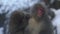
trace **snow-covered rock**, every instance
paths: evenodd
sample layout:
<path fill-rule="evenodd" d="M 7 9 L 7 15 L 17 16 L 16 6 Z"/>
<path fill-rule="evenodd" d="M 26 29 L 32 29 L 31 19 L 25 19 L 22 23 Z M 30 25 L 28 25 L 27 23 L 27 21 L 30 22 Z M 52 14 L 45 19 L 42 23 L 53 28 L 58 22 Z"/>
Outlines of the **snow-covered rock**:
<path fill-rule="evenodd" d="M 57 10 L 53 9 L 51 10 L 55 12 L 55 17 L 52 22 L 53 22 L 53 25 L 56 26 L 57 26 L 57 34 L 60 34 L 60 9 Z"/>

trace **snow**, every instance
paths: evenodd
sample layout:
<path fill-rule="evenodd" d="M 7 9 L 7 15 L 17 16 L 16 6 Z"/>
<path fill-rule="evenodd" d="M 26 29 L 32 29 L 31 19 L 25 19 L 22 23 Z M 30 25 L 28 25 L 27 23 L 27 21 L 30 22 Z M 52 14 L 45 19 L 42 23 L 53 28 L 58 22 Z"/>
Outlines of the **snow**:
<path fill-rule="evenodd" d="M 10 10 L 8 14 L 7 15 L 8 18 L 10 14 L 15 10 L 20 9 L 27 8 L 38 2 L 38 0 L 0 0 L 0 4 L 2 4 L 2 7 L 0 9 L 0 14 L 4 13 L 2 12 L 7 12 L 9 10 Z M 3 11 L 4 9 L 5 11 Z"/>
<path fill-rule="evenodd" d="M 60 9 L 57 10 L 53 9 L 51 10 L 54 11 L 56 16 L 55 17 L 53 21 L 52 21 L 54 26 L 57 26 L 57 34 L 60 34 Z"/>
<path fill-rule="evenodd" d="M 0 4 L 4 5 L 0 8 L 0 14 L 1 13 L 3 13 L 1 11 L 3 10 L 7 11 L 8 10 L 14 11 L 13 10 L 17 9 L 21 8 L 20 9 L 29 7 L 30 6 L 31 6 L 39 0 L 0 0 Z"/>
<path fill-rule="evenodd" d="M 1 27 L 0 30 L 0 34 L 3 34 L 3 27 Z"/>

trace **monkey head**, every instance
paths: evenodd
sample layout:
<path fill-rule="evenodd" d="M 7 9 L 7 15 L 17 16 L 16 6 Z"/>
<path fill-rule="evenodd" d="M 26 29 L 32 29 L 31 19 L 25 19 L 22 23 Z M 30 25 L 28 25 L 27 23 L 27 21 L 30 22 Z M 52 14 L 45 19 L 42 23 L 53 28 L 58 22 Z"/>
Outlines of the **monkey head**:
<path fill-rule="evenodd" d="M 44 7 L 40 4 L 35 4 L 32 8 L 31 12 L 32 10 L 32 16 L 36 17 L 41 18 L 44 16 L 45 16 L 46 10 L 45 12 L 45 7 Z"/>

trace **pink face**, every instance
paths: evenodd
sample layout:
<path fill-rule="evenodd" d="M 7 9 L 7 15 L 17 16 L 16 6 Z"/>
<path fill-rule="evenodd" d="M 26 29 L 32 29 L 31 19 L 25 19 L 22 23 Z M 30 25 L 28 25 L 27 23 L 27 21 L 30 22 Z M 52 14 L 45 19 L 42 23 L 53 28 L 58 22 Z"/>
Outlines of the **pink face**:
<path fill-rule="evenodd" d="M 37 9 L 37 16 L 42 16 L 44 12 L 43 8 L 39 7 Z"/>

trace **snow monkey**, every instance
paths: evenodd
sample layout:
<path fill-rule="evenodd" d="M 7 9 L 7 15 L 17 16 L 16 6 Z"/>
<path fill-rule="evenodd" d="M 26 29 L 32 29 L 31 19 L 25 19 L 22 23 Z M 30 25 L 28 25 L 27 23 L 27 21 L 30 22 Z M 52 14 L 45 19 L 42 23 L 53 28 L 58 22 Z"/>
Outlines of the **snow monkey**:
<path fill-rule="evenodd" d="M 25 15 L 22 11 L 17 11 L 19 10 L 12 12 L 11 14 L 9 26 L 9 34 L 24 34 L 24 30 L 28 23 L 29 15 Z"/>
<path fill-rule="evenodd" d="M 39 3 L 34 5 L 33 6 L 31 9 L 32 13 L 28 22 L 28 25 L 25 30 L 24 34 L 54 34 L 53 31 L 53 26 L 51 20 L 51 18 L 50 20 L 48 16 L 50 16 L 48 12 L 49 12 L 47 8 L 42 4 Z"/>

